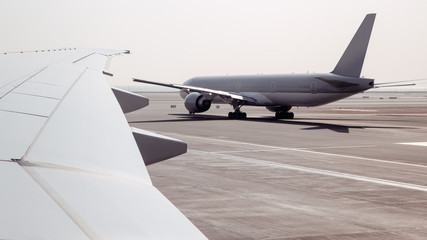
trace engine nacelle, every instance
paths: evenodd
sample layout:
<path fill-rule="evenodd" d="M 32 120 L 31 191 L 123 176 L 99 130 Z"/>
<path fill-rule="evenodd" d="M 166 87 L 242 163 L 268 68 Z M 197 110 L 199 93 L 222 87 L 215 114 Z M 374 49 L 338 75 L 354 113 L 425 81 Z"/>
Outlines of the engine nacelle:
<path fill-rule="evenodd" d="M 187 110 L 191 113 L 196 113 L 203 112 L 207 111 L 210 108 L 211 104 L 211 100 L 210 100 L 206 98 L 201 94 L 196 92 L 192 92 L 185 97 L 184 104 Z"/>
<path fill-rule="evenodd" d="M 285 112 L 289 111 L 292 107 L 293 106 L 266 106 L 266 109 L 272 112 Z"/>

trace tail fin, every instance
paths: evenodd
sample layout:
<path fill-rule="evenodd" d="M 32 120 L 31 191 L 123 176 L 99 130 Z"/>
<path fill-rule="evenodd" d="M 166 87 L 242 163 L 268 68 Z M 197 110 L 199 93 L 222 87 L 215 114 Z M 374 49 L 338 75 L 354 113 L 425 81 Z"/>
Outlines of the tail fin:
<path fill-rule="evenodd" d="M 331 73 L 344 76 L 353 77 L 360 77 L 360 75 L 366 53 L 369 41 L 375 18 L 376 14 L 367 14 L 365 18 L 346 49 L 344 53 L 341 57 L 335 68 Z"/>

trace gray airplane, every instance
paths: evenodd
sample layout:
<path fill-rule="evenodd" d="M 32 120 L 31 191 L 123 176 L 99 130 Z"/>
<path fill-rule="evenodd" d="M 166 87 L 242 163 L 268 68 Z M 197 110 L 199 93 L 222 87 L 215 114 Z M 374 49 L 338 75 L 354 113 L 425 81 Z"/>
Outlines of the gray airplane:
<path fill-rule="evenodd" d="M 228 117 L 232 119 L 246 119 L 246 113 L 239 111 L 243 105 L 262 106 L 275 113 L 276 119 L 294 119 L 294 114 L 288 111 L 294 106 L 303 106 L 310 107 L 322 105 L 348 97 L 374 87 L 374 79 L 360 77 L 361 72 L 376 14 L 367 14 L 333 71 L 329 73 L 306 74 L 251 75 L 195 77 L 181 84 L 167 84 L 138 79 L 133 81 L 180 89 L 180 94 L 184 99 L 185 108 L 192 114 L 207 111 L 210 107 L 212 102 L 218 102 L 231 104 L 235 112 L 229 112 Z"/>

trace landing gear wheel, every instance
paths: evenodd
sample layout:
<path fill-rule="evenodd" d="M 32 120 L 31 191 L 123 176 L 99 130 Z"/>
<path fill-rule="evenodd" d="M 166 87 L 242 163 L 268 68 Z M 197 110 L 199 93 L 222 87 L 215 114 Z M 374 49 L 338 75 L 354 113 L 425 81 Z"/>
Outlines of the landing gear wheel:
<path fill-rule="evenodd" d="M 294 113 L 292 112 L 276 112 L 275 114 L 275 118 L 278 119 L 293 119 L 294 117 Z"/>
<path fill-rule="evenodd" d="M 247 118 L 247 114 L 244 112 L 229 112 L 228 114 L 228 118 L 231 119 L 245 119 Z"/>
<path fill-rule="evenodd" d="M 231 119 L 233 119 L 234 115 L 234 113 L 233 112 L 229 112 L 228 114 L 228 118 Z"/>

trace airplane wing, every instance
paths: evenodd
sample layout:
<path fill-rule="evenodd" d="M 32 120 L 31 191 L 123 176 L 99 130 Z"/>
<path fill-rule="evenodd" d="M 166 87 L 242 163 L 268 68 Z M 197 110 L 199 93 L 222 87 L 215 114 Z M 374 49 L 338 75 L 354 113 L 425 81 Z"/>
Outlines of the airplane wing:
<path fill-rule="evenodd" d="M 121 101 L 122 97 L 116 97 L 105 79 L 102 71 L 110 56 L 129 52 L 97 49 L 52 49 L 28 52 L 0 53 L 0 235 L 0 239 L 206 239 L 204 235 L 171 203 L 152 185 L 151 181 L 134 135 L 137 131 L 130 128 L 123 113 L 132 110 L 134 106 L 125 109 L 117 100 Z M 147 105 L 148 101 L 142 100 L 142 105 Z M 152 161 L 157 162 L 158 158 L 153 157 Z M 127 93 L 119 92 L 120 96 Z"/>
<path fill-rule="evenodd" d="M 190 86 L 186 85 L 176 84 L 168 84 L 155 82 L 146 80 L 138 79 L 133 78 L 133 81 L 138 82 L 167 87 L 174 88 L 182 90 L 189 92 L 196 92 L 203 93 L 214 96 L 218 96 L 228 103 L 231 104 L 233 100 L 234 100 L 256 104 L 257 100 L 255 98 L 238 94 L 235 93 L 218 90 L 206 88 Z"/>

